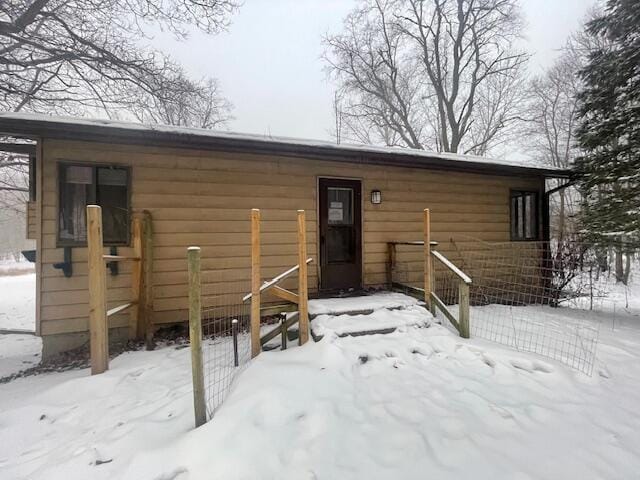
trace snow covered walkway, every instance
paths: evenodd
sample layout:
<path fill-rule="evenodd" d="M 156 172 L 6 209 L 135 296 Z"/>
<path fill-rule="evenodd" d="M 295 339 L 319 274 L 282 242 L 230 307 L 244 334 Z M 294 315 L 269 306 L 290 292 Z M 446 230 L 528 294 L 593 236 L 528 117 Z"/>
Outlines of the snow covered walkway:
<path fill-rule="evenodd" d="M 319 339 L 326 335 L 334 333 L 339 336 L 378 333 L 390 333 L 399 328 L 414 326 L 424 327 L 429 325 L 433 317 L 415 298 L 400 293 L 382 292 L 371 295 L 341 298 L 334 298 L 311 300 L 308 305 L 311 318 L 311 327 L 314 338 Z"/>

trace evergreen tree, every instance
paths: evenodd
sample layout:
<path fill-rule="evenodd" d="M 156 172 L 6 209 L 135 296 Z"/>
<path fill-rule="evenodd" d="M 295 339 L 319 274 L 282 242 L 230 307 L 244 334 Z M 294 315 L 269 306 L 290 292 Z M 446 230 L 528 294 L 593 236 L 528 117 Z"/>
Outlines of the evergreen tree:
<path fill-rule="evenodd" d="M 583 198 L 581 213 L 581 227 L 586 239 L 600 244 L 615 245 L 628 252 L 640 250 L 640 0 L 608 0 L 603 14 L 587 24 L 587 34 L 606 40 L 601 47 L 591 53 L 587 65 L 580 73 L 585 85 L 579 96 L 580 106 L 579 118 L 580 124 L 577 134 L 578 143 L 584 154 L 576 162 L 579 185 Z"/>

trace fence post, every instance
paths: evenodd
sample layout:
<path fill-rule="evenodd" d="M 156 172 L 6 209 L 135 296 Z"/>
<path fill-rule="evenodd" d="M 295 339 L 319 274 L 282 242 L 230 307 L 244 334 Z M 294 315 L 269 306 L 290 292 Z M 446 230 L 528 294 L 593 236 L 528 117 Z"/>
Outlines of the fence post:
<path fill-rule="evenodd" d="M 108 323 L 106 305 L 106 268 L 103 257 L 103 241 L 101 207 L 94 205 L 87 205 L 87 234 L 88 254 L 89 310 L 91 370 L 92 375 L 103 373 L 108 369 Z"/>
<path fill-rule="evenodd" d="M 200 247 L 192 247 L 187 249 L 188 265 L 189 307 L 189 325 L 192 371 L 193 393 L 195 417 L 195 424 L 196 428 L 206 423 L 206 414 L 202 352 L 201 295 L 200 252 Z"/>
<path fill-rule="evenodd" d="M 464 338 L 470 338 L 469 314 L 470 306 L 469 289 L 469 285 L 463 281 L 459 281 L 459 318 L 460 336 Z"/>
<path fill-rule="evenodd" d="M 308 285 L 307 266 L 306 219 L 304 210 L 298 210 L 298 252 L 299 276 L 298 299 L 299 321 L 299 345 L 305 344 L 309 338 L 308 298 Z"/>
<path fill-rule="evenodd" d="M 434 309 L 432 308 L 431 295 L 432 287 L 431 283 L 432 275 L 432 270 L 431 247 L 430 213 L 429 209 L 424 209 L 423 221 L 424 249 L 424 286 L 425 296 L 424 300 L 429 310 L 433 313 Z"/>
<path fill-rule="evenodd" d="M 153 284 L 152 280 L 153 266 L 153 237 L 151 213 L 145 210 L 143 213 L 143 265 L 142 269 L 143 275 L 143 283 L 142 292 L 144 296 L 144 306 L 142 312 L 142 321 L 139 321 L 139 336 L 145 338 L 147 350 L 152 350 L 156 347 L 153 342 L 153 325 L 152 321 L 153 305 Z"/>
<path fill-rule="evenodd" d="M 142 315 L 144 306 L 142 304 L 143 300 L 142 295 L 143 281 L 142 268 L 143 270 L 142 259 L 142 223 L 139 217 L 133 218 L 132 239 L 132 246 L 133 256 L 139 259 L 133 261 L 132 270 L 132 300 L 138 303 L 131 309 L 129 320 L 129 339 L 136 338 L 139 328 L 138 323 L 142 321 L 143 315 Z"/>
<path fill-rule="evenodd" d="M 232 337 L 233 341 L 234 359 L 234 366 L 237 367 L 239 366 L 238 349 L 238 320 L 233 318 L 232 323 Z"/>
<path fill-rule="evenodd" d="M 387 244 L 387 286 L 388 290 L 392 290 L 393 286 L 393 273 L 395 268 L 396 256 L 396 244 L 389 242 Z"/>
<path fill-rule="evenodd" d="M 260 281 L 261 277 L 260 268 L 260 209 L 252 209 L 251 214 L 251 265 L 252 269 L 251 278 L 251 289 L 252 293 L 251 302 L 251 316 L 250 321 L 252 358 L 257 356 L 261 352 L 260 333 L 260 307 L 261 303 L 260 296 Z"/>

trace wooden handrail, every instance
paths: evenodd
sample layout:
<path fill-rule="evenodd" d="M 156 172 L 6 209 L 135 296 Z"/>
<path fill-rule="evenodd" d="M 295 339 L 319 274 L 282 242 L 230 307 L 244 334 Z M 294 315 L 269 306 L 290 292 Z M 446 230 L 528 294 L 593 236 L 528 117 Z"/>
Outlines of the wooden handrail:
<path fill-rule="evenodd" d="M 289 269 L 275 277 L 272 280 L 264 282 L 260 287 L 259 292 L 261 293 L 271 288 L 292 274 L 296 272 L 299 268 L 299 264 L 296 264 L 295 266 Z M 252 296 L 252 292 L 243 297 L 243 302 L 249 300 Z M 311 257 L 306 260 L 306 264 L 310 264 L 313 260 Z"/>
<path fill-rule="evenodd" d="M 449 260 L 445 257 L 439 252 L 434 250 L 430 253 L 444 265 L 462 281 L 468 285 L 472 283 L 472 279 L 457 267 Z"/>
<path fill-rule="evenodd" d="M 122 312 L 133 306 L 138 304 L 138 302 L 137 301 L 133 301 L 118 306 L 111 309 L 107 310 L 106 316 L 108 317 Z"/>
<path fill-rule="evenodd" d="M 142 259 L 138 256 L 131 256 L 111 255 L 105 254 L 104 256 L 103 254 L 103 259 L 108 262 L 117 261 L 127 261 L 129 260 L 134 261 L 138 261 Z"/>
<path fill-rule="evenodd" d="M 431 226 L 430 211 L 427 207 L 423 212 L 423 241 L 387 241 L 387 261 L 386 265 L 387 283 L 389 289 L 403 289 L 413 296 L 423 301 L 434 317 L 436 314 L 436 308 L 442 311 L 463 338 L 469 338 L 470 294 L 470 286 L 472 279 L 443 255 L 432 248 L 437 246 L 439 242 L 431 241 Z M 423 282 L 424 288 L 419 288 L 399 283 L 394 281 L 393 274 L 396 269 L 397 245 L 423 246 Z M 457 319 L 448 309 L 446 304 L 435 293 L 436 289 L 433 262 L 434 257 L 458 278 L 458 302 L 459 306 Z"/>
<path fill-rule="evenodd" d="M 407 245 L 418 246 L 422 246 L 424 245 L 424 241 L 389 241 L 391 242 L 387 242 L 387 244 L 392 245 Z M 431 241 L 429 242 L 430 246 L 438 246 L 439 243 L 436 241 Z"/>

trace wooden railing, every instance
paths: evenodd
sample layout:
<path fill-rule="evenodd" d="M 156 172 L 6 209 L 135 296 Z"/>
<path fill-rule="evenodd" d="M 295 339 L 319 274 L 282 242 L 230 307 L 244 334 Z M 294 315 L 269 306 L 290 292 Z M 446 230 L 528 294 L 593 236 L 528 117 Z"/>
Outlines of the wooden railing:
<path fill-rule="evenodd" d="M 298 264 L 275 277 L 271 280 L 264 282 L 260 287 L 259 291 L 260 295 L 268 292 L 275 296 L 292 304 L 296 305 L 299 311 L 301 303 L 307 304 L 305 300 L 301 301 L 301 295 L 292 292 L 276 285 L 296 272 L 300 271 L 300 265 Z M 299 313 L 298 316 L 292 316 L 270 331 L 260 337 L 260 343 L 261 347 L 280 334 L 284 338 L 288 329 L 300 320 L 301 316 Z M 253 297 L 253 293 L 249 293 L 242 298 L 244 303 Z M 307 258 L 305 267 L 314 260 L 311 258 Z M 307 322 L 308 322 L 308 313 L 302 313 Z"/>
<path fill-rule="evenodd" d="M 261 284 L 260 225 L 261 214 L 259 209 L 251 209 L 251 239 L 252 291 L 243 297 L 243 301 L 251 300 L 251 343 L 252 357 L 257 356 L 261 351 L 264 344 L 281 332 L 285 331 L 297 320 L 291 319 L 261 338 L 260 334 L 261 312 L 261 294 L 268 292 L 277 297 L 298 306 L 299 344 L 301 345 L 307 342 L 309 337 L 308 298 L 308 280 L 307 265 L 312 262 L 312 258 L 307 257 L 306 232 L 306 219 L 304 210 L 298 210 L 297 217 L 298 264 L 278 275 L 272 279 Z M 277 285 L 298 271 L 298 294 L 294 293 Z"/>
<path fill-rule="evenodd" d="M 128 256 L 104 254 L 101 206 L 89 205 L 87 209 L 87 227 L 89 294 L 89 319 L 91 366 L 92 374 L 102 373 L 108 369 L 109 353 L 109 334 L 108 317 L 130 310 L 128 333 L 130 339 L 146 337 L 148 347 L 151 340 L 151 328 L 150 313 L 152 309 L 151 282 L 152 246 L 151 217 L 149 212 L 144 212 L 143 218 L 136 216 L 132 223 L 132 255 Z M 107 310 L 106 305 L 106 263 L 132 261 L 132 273 L 131 300 Z"/>
<path fill-rule="evenodd" d="M 469 317 L 470 306 L 469 297 L 469 289 L 472 282 L 471 278 L 463 272 L 442 254 L 437 251 L 432 251 L 431 256 L 435 259 L 458 279 L 458 318 L 451 312 L 447 306 L 437 295 L 435 282 L 432 282 L 432 290 L 430 294 L 432 305 L 432 312 L 437 308 L 443 313 L 459 333 L 462 338 L 470 338 Z"/>
<path fill-rule="evenodd" d="M 430 210 L 425 208 L 423 218 L 423 240 L 417 241 L 387 242 L 388 257 L 387 264 L 387 280 L 388 288 L 403 291 L 424 301 L 431 313 L 435 316 L 437 308 L 443 313 L 463 338 L 469 338 L 470 334 L 469 323 L 469 287 L 472 282 L 471 278 L 462 271 L 441 253 L 431 247 L 437 247 L 438 243 L 431 240 Z M 397 249 L 398 245 L 423 246 L 423 288 L 413 286 L 394 281 L 397 261 Z M 436 290 L 433 259 L 434 259 L 458 280 L 458 319 L 454 315 L 444 302 L 435 294 Z"/>

